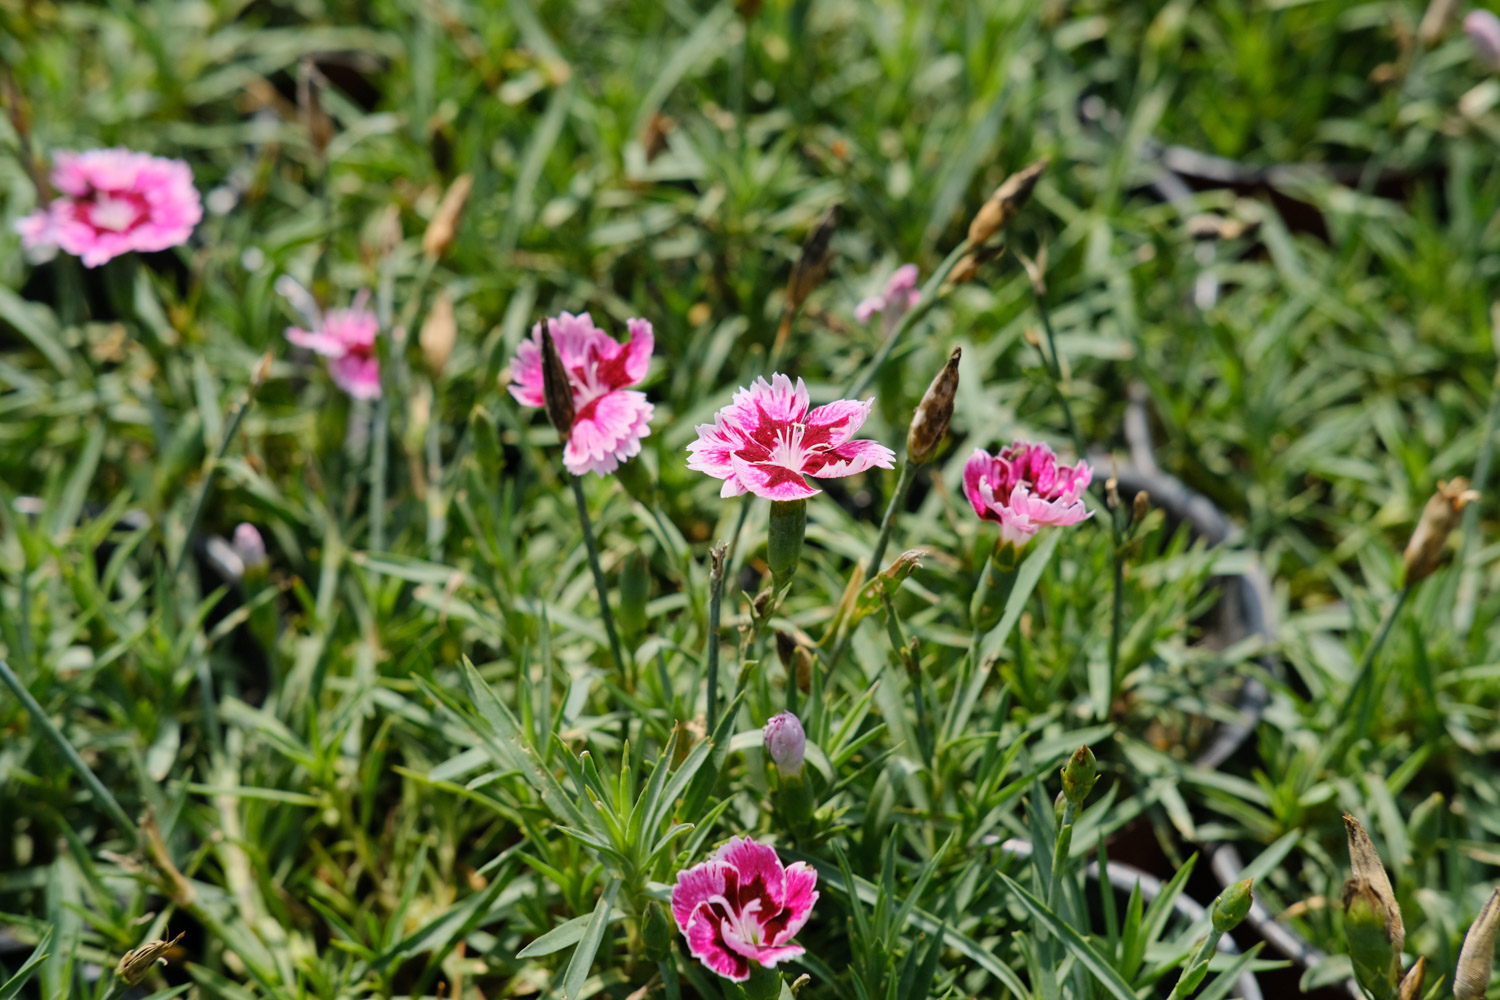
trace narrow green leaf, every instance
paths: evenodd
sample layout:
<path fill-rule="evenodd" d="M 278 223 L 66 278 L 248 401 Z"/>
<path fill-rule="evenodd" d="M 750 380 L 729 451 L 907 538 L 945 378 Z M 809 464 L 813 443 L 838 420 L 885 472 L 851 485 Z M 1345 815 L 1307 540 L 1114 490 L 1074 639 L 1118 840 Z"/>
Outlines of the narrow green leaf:
<path fill-rule="evenodd" d="M 43 933 L 32 953 L 12 977 L 0 986 L 0 1000 L 11 1000 L 18 995 L 21 989 L 35 973 L 39 965 L 48 955 L 47 949 L 52 938 L 52 928 L 48 927 Z"/>
<path fill-rule="evenodd" d="M 1138 1000 L 1137 996 L 1106 956 L 1099 952 L 1090 940 L 1086 939 L 1068 924 L 1059 919 L 1055 913 L 1018 883 L 1002 872 L 998 877 L 1006 887 L 1015 893 L 1031 916 L 1061 940 L 1084 968 L 1088 970 L 1115 1000 Z"/>
<path fill-rule="evenodd" d="M 578 1000 L 603 938 L 608 922 L 609 914 L 621 884 L 619 878 L 611 881 L 604 891 L 570 959 L 564 974 L 561 994 L 564 1000 Z"/>

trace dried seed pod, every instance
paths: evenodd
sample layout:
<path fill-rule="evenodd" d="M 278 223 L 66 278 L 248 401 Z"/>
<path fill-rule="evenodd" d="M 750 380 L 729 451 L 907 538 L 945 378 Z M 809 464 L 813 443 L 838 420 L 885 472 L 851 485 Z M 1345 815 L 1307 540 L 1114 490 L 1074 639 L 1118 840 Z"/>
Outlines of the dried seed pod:
<path fill-rule="evenodd" d="M 545 407 L 549 420 L 561 436 L 566 439 L 571 431 L 575 415 L 571 384 L 550 331 L 542 323 L 542 352 L 543 392 Z"/>
<path fill-rule="evenodd" d="M 435 378 L 440 377 L 450 358 L 456 339 L 456 322 L 452 301 L 446 290 L 438 290 L 419 333 L 419 342 L 427 367 Z"/>
<path fill-rule="evenodd" d="M 944 367 L 932 381 L 918 405 L 910 425 L 907 440 L 908 460 L 918 464 L 925 464 L 934 457 L 947 431 L 954 408 L 954 401 L 959 381 L 958 367 L 962 348 L 955 347 Z"/>
<path fill-rule="evenodd" d="M 455 178 L 443 196 L 423 237 L 423 248 L 425 255 L 434 260 L 441 257 L 456 236 L 463 210 L 472 188 L 473 176 L 466 173 Z"/>
<path fill-rule="evenodd" d="M 1484 1000 L 1492 974 L 1497 932 L 1500 928 L 1500 888 L 1496 888 L 1467 932 L 1461 949 L 1454 980 L 1454 1000 Z"/>
<path fill-rule="evenodd" d="M 126 953 L 118 962 L 115 971 L 117 977 L 131 987 L 140 983 L 153 966 L 160 962 L 165 965 L 164 954 L 178 945 L 185 935 L 184 931 L 171 940 L 156 940 Z"/>
<path fill-rule="evenodd" d="M 1437 492 L 1428 500 L 1417 526 L 1404 552 L 1405 585 L 1413 586 L 1432 574 L 1438 568 L 1448 537 L 1459 522 L 1461 512 L 1466 504 L 1478 500 L 1479 493 L 1469 488 L 1469 482 L 1463 477 L 1455 477 L 1452 481 L 1439 482 Z"/>
<path fill-rule="evenodd" d="M 790 672 L 793 667 L 794 659 L 798 644 L 790 634 L 778 628 L 774 634 L 777 656 L 783 668 Z"/>
<path fill-rule="evenodd" d="M 800 692 L 804 695 L 810 694 L 811 688 L 814 657 L 808 649 L 799 645 L 795 652 L 795 682 Z"/>
<path fill-rule="evenodd" d="M 1051 161 L 1043 158 L 1008 176 L 985 203 L 970 223 L 968 237 L 970 244 L 976 247 L 982 245 L 1007 225 L 1027 202 L 1040 176 Z"/>
<path fill-rule="evenodd" d="M 1397 1000 L 1418 1000 L 1422 994 L 1422 988 L 1425 976 L 1425 967 L 1426 961 L 1424 956 L 1417 959 L 1400 982 L 1397 996 Z"/>
<path fill-rule="evenodd" d="M 827 275 L 831 261 L 831 240 L 836 229 L 840 204 L 836 202 L 829 206 L 804 242 L 801 254 L 790 275 L 786 290 L 788 310 L 797 310 Z"/>
<path fill-rule="evenodd" d="M 1145 490 L 1141 490 L 1134 495 L 1132 506 L 1132 517 L 1135 522 L 1139 522 L 1144 519 L 1150 510 L 1150 500 L 1149 493 Z"/>
<path fill-rule="evenodd" d="M 1356 980 L 1372 996 L 1389 997 L 1400 977 L 1400 919 L 1393 902 L 1366 879 L 1355 877 L 1346 881 L 1343 889 L 1344 931 Z"/>

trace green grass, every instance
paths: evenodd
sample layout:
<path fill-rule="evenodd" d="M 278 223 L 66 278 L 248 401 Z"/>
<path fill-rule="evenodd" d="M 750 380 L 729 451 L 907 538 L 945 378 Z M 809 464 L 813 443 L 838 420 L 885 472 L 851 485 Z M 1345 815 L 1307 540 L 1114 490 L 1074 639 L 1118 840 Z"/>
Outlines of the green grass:
<path fill-rule="evenodd" d="M 0 58 L 24 96 L 33 153 L 118 144 L 187 160 L 213 205 L 187 248 L 84 271 L 73 259 L 28 262 L 11 224 L 36 204 L 13 116 L 0 141 L 0 659 L 0 997 L 42 940 L 20 995 L 105 997 L 119 956 L 155 937 L 188 936 L 146 986 L 212 998 L 400 996 L 733 996 L 676 941 L 665 952 L 642 938 L 676 873 L 731 835 L 754 833 L 818 868 L 823 895 L 787 970 L 818 997 L 1167 996 L 1207 928 L 1173 915 L 1172 896 L 1217 894 L 1199 849 L 1227 841 L 1252 865 L 1257 900 L 1329 957 L 1305 982 L 1345 982 L 1343 810 L 1363 818 L 1392 870 L 1412 958 L 1423 954 L 1447 997 L 1462 936 L 1499 877 L 1500 555 L 1487 488 L 1498 380 L 1490 309 L 1500 257 L 1500 96 L 1455 25 L 1430 50 L 1416 41 L 1417 3 L 795 2 L 52 2 L 0 5 Z M 801 310 L 784 363 L 823 403 L 859 383 L 883 344 L 852 312 L 903 261 L 931 276 L 1005 175 L 1044 155 L 1053 161 L 994 262 L 936 303 L 871 371 L 876 407 L 862 434 L 900 449 L 916 401 L 956 345 L 964 352 L 950 441 L 917 477 L 885 556 L 922 547 L 921 566 L 885 599 L 869 591 L 846 653 L 828 670 L 841 594 L 874 548 L 896 471 L 832 481 L 811 503 L 802 568 L 768 629 L 750 629 L 750 600 L 766 584 L 766 503 L 718 498 L 719 483 L 686 468 L 685 445 L 737 387 L 765 373 L 801 241 L 831 201 L 843 203 L 831 275 Z M 1206 551 L 1159 511 L 1110 514 L 1036 540 L 997 630 L 973 640 L 968 605 L 995 534 L 963 501 L 960 470 L 972 448 L 1042 438 L 1071 453 L 1066 404 L 1104 479 L 1132 454 L 1125 430 L 1131 393 L 1140 393 L 1157 464 L 1218 505 L 1240 529 L 1232 545 Z M 615 668 L 555 431 L 504 392 L 508 362 L 533 321 L 584 309 L 614 335 L 637 315 L 656 325 L 652 435 L 618 477 L 581 480 L 628 667 Z M 297 315 L 273 285 L 289 274 L 330 306 L 370 288 L 383 318 L 386 401 L 355 406 L 283 339 Z M 1436 482 L 1464 475 L 1485 494 L 1451 544 L 1451 561 L 1412 592 L 1372 661 L 1372 713 L 1363 728 L 1341 713 L 1360 659 L 1400 590 L 1403 546 Z M 817 829 L 792 835 L 757 730 L 789 697 L 772 630 L 821 644 L 816 687 L 794 695 L 810 736 Z M 1259 563 L 1271 578 L 1277 640 L 1223 643 L 1211 626 L 1217 579 Z M 1153 189 L 1163 145 L 1286 170 L 1236 188 L 1201 183 L 1174 202 Z M 1253 738 L 1216 771 L 1193 766 L 1247 676 L 1271 690 Z M 272 555 L 268 575 L 240 584 L 214 574 L 204 546 L 245 520 L 260 526 Z M 728 713 L 705 741 L 712 544 L 729 541 L 718 671 Z M 1050 806 L 1065 759 L 1088 743 L 1105 775 L 1066 836 Z M 1101 890 L 1082 867 L 1099 850 L 1173 881 L 1155 903 Z M 456 241 L 434 265 L 421 239 L 443 190 L 465 172 L 475 183 Z M 427 368 L 416 335 L 440 289 L 453 299 L 459 337 L 442 373 Z M 296 102 L 308 59 L 334 136 L 320 156 Z M 1269 948 L 1250 960 L 1270 998 L 1297 982 Z M 1046 249 L 1045 315 L 1018 260 Z M 1198 996 L 1238 994 L 1219 959 Z M 1411 815 L 1435 791 L 1446 797 L 1435 826 Z M 259 357 L 272 366 L 239 419 Z"/>

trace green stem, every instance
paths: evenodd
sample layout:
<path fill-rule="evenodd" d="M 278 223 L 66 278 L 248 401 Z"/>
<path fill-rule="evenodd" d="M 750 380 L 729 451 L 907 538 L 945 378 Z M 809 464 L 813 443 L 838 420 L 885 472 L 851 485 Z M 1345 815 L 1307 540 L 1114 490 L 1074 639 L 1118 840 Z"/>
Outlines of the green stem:
<path fill-rule="evenodd" d="M 1105 714 L 1108 714 L 1118 695 L 1122 679 L 1120 675 L 1120 650 L 1123 625 L 1123 614 L 1124 594 L 1123 581 L 1125 558 L 1115 511 L 1109 511 L 1114 540 L 1113 551 L 1112 602 L 1110 637 L 1108 650 L 1110 678 L 1109 704 L 1104 707 Z"/>
<path fill-rule="evenodd" d="M 131 821 L 124 809 L 88 766 L 4 660 L 0 658 L 0 679 L 14 694 L 44 733 L 53 743 L 87 786 L 94 797 L 123 833 L 138 839 L 137 825 Z"/>
<path fill-rule="evenodd" d="M 1169 995 L 1168 1000 L 1182 1000 L 1192 994 L 1205 977 L 1208 970 L 1208 965 L 1216 951 L 1221 934 L 1211 929 L 1187 965 L 1178 981 Z"/>
<path fill-rule="evenodd" d="M 628 691 L 632 690 L 633 685 L 619 641 L 609 603 L 607 586 L 599 558 L 597 545 L 588 512 L 587 504 L 580 477 L 569 474 L 590 565 L 595 583 L 597 595 L 613 661 Z"/>
<path fill-rule="evenodd" d="M 706 730 L 710 734 L 716 733 L 720 692 L 719 677 L 719 638 L 724 571 L 726 556 L 710 574 L 709 632 L 707 653 Z"/>
<path fill-rule="evenodd" d="M 1033 286 L 1034 297 L 1048 345 L 1048 351 L 1042 353 L 1044 363 L 1052 377 L 1054 390 L 1059 400 L 1078 459 L 1085 456 L 1085 445 L 1073 414 L 1068 396 L 1064 389 L 1061 365 L 1054 332 L 1044 295 Z"/>
<path fill-rule="evenodd" d="M 845 395 L 849 398 L 858 398 L 876 377 L 903 336 L 935 307 L 939 299 L 939 289 L 954 267 L 969 249 L 969 241 L 965 238 L 946 257 L 923 285 L 919 303 L 903 315 L 900 322 L 882 344 L 872 360 L 854 381 Z"/>
<path fill-rule="evenodd" d="M 905 500 L 916 474 L 916 465 L 907 458 L 900 471 L 897 486 L 885 510 L 876 544 L 867 563 L 864 578 L 865 583 L 872 580 L 881 568 L 881 564 L 893 530 L 894 521 Z M 846 628 L 828 659 L 827 669 L 831 671 L 842 658 L 852 640 L 854 628 Z"/>
<path fill-rule="evenodd" d="M 220 463 L 226 455 L 237 434 L 240 425 L 253 399 L 254 386 L 252 385 L 230 413 L 227 419 L 223 437 L 214 455 L 206 465 L 200 486 L 191 506 L 182 542 L 172 563 L 171 578 L 175 584 L 179 579 L 187 555 L 191 550 L 192 539 L 195 532 Z"/>

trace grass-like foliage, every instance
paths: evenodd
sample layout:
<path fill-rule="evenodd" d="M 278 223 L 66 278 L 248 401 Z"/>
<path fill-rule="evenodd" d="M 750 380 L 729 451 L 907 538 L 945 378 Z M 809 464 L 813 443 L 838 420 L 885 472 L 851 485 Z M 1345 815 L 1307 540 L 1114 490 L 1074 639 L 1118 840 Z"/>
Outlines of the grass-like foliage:
<path fill-rule="evenodd" d="M 1490 990 L 1500 905 L 1500 563 L 1489 483 L 1500 398 L 1494 289 L 1500 266 L 1500 21 L 1444 3 L 780 0 L 725 2 L 30 0 L 0 11 L 0 999 L 506 997 L 1121 1000 L 1335 995 L 1481 1000 Z"/>

